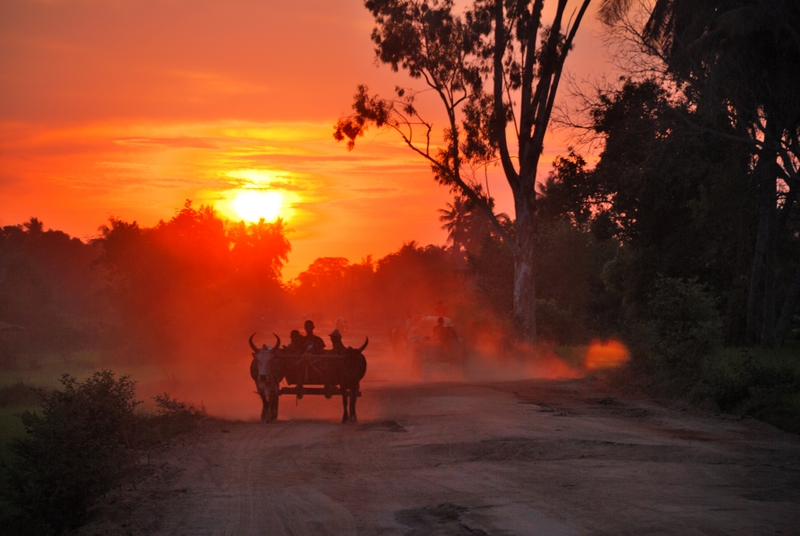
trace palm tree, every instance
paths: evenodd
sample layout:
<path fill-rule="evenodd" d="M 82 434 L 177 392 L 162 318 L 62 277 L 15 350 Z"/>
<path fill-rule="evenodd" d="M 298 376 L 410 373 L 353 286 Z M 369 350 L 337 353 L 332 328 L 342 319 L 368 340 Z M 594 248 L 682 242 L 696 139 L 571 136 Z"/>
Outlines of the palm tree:
<path fill-rule="evenodd" d="M 23 223 L 23 226 L 26 230 L 28 234 L 32 235 L 36 235 L 40 234 L 44 232 L 43 222 L 35 217 L 31 217 L 28 222 Z"/>
<path fill-rule="evenodd" d="M 448 238 L 447 242 L 451 245 L 451 250 L 455 258 L 461 256 L 467 232 L 467 225 L 470 211 L 467 200 L 464 196 L 459 195 L 454 198 L 453 203 L 446 203 L 446 209 L 437 209 L 440 214 L 439 219 L 444 224 L 440 227 L 448 232 Z"/>

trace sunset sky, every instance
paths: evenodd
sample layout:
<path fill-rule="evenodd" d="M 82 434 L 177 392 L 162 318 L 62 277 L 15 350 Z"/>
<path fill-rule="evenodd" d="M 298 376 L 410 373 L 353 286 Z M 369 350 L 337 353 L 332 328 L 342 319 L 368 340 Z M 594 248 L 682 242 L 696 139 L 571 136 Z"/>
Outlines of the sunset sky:
<path fill-rule="evenodd" d="M 396 250 L 406 241 L 441 244 L 446 240 L 437 212 L 452 196 L 432 180 L 428 166 L 407 150 L 393 133 L 371 130 L 350 153 L 331 136 L 337 117 L 348 113 L 358 83 L 387 97 L 395 85 L 414 87 L 410 78 L 375 63 L 370 36 L 373 23 L 361 0 L 279 2 L 262 0 L 2 0 L 0 10 L 0 226 L 22 223 L 35 215 L 48 227 L 88 240 L 111 215 L 149 227 L 169 217 L 189 198 L 196 204 L 213 204 L 223 216 L 238 219 L 252 207 L 253 199 L 240 198 L 237 213 L 232 202 L 242 191 L 279 193 L 284 203 L 278 212 L 287 220 L 292 250 L 283 278 L 293 278 L 319 256 L 343 256 L 355 262 L 370 254 L 377 258 Z M 595 80 L 611 67 L 592 9 L 580 32 L 567 68 L 575 81 Z M 553 156 L 566 153 L 565 132 L 556 132 L 546 145 L 539 176 L 546 176 Z M 505 183 L 496 170 L 489 175 L 498 210 L 514 214 Z M 255 200 L 269 204 L 279 198 Z M 435 110 L 435 102 L 423 105 Z"/>

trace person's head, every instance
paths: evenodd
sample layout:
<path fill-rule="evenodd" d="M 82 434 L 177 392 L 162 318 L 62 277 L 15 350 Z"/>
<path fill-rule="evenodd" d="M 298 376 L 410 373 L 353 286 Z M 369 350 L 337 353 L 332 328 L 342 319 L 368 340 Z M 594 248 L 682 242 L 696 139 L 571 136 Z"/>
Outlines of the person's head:
<path fill-rule="evenodd" d="M 443 326 L 444 325 L 444 321 L 443 317 L 438 317 L 437 322 L 437 323 L 439 326 Z"/>
<path fill-rule="evenodd" d="M 304 328 L 307 333 L 310 334 L 312 333 L 315 326 L 314 325 L 313 321 L 309 320 L 306 320 L 304 324 Z"/>
<path fill-rule="evenodd" d="M 333 332 L 331 332 L 329 336 L 332 342 L 341 341 L 342 337 L 341 333 L 338 329 L 334 329 Z"/>
<path fill-rule="evenodd" d="M 301 341 L 302 340 L 302 336 L 298 330 L 292 330 L 290 333 L 290 337 L 291 341 L 297 343 Z"/>

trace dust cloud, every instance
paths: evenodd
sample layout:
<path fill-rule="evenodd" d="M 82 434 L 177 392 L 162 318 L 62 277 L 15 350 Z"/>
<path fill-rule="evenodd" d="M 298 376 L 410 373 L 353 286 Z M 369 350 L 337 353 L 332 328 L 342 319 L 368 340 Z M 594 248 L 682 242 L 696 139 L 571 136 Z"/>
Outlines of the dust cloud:
<path fill-rule="evenodd" d="M 628 350 L 619 341 L 595 341 L 587 346 L 568 348 L 573 352 L 564 357 L 565 351 L 553 345 L 541 344 L 531 347 L 519 344 L 504 350 L 490 352 L 492 345 L 466 346 L 463 360 L 452 362 L 431 360 L 415 366 L 415 351 L 413 347 L 394 348 L 389 336 L 358 330 L 345 333 L 344 344 L 359 347 L 368 335 L 370 341 L 365 353 L 369 367 L 361 384 L 362 396 L 357 407 L 361 420 L 382 414 L 370 395 L 371 391 L 424 382 L 477 382 L 534 379 L 571 379 L 580 378 L 604 368 L 619 366 L 628 359 Z M 257 421 L 262 407 L 249 374 L 251 357 L 246 338 L 243 334 L 239 348 L 215 349 L 187 347 L 187 351 L 172 356 L 172 361 L 159 367 L 163 377 L 138 383 L 139 396 L 147 399 L 165 391 L 173 397 L 204 408 L 211 415 L 234 420 Z M 329 399 L 319 395 L 307 395 L 299 400 L 293 395 L 283 395 L 280 399 L 279 419 L 284 420 L 316 420 L 338 423 L 342 412 L 341 397 L 335 396 Z M 281 338 L 282 344 L 288 342 L 288 331 L 300 327 L 281 322 L 274 330 Z M 254 340 L 258 344 L 275 344 L 274 334 L 258 331 Z M 328 334 L 332 326 L 325 326 L 316 333 Z"/>
<path fill-rule="evenodd" d="M 330 349 L 329 334 L 337 327 L 343 334 L 343 344 L 358 348 L 369 336 L 362 414 L 369 406 L 369 390 L 410 382 L 473 382 L 543 378 L 578 378 L 592 371 L 620 365 L 627 360 L 627 349 L 615 341 L 598 341 L 587 346 L 567 347 L 548 342 L 531 347 L 514 343 L 508 320 L 512 286 L 501 266 L 490 266 L 493 277 L 472 275 L 466 257 L 455 255 L 452 248 L 410 242 L 379 260 L 368 257 L 354 264 L 343 258 L 319 258 L 293 281 L 281 282 L 281 268 L 291 249 L 283 223 L 235 224 L 222 221 L 210 207 L 195 208 L 189 200 L 172 218 L 149 229 L 111 217 L 98 238 L 87 244 L 56 231 L 45 231 L 36 218 L 24 225 L 4 228 L 11 259 L 4 268 L 9 289 L 2 319 L 20 340 L 3 340 L 0 346 L 0 368 L 13 379 L 55 377 L 65 371 L 81 379 L 101 367 L 129 377 L 137 383 L 137 397 L 152 408 L 152 397 L 165 393 L 174 399 L 204 408 L 209 414 L 231 419 L 254 420 L 260 416 L 260 402 L 249 374 L 251 352 L 247 340 L 254 332 L 256 344 L 274 345 L 276 333 L 286 345 L 291 331 L 310 318 Z M 312 394 L 299 401 L 290 395 L 281 398 L 280 418 L 339 420 L 342 403 Z M 552 320 L 544 338 L 566 341 L 570 329 L 555 329 Z M 546 314 L 540 316 L 543 326 L 548 325 Z"/>

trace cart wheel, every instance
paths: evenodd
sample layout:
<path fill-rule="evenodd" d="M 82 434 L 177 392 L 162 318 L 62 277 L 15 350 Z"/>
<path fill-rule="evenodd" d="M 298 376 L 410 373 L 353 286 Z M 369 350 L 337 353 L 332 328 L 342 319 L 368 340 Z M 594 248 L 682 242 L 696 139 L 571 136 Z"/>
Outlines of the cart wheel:
<path fill-rule="evenodd" d="M 269 414 L 270 420 L 276 420 L 278 416 L 279 398 L 278 394 L 270 394 L 269 399 Z"/>

